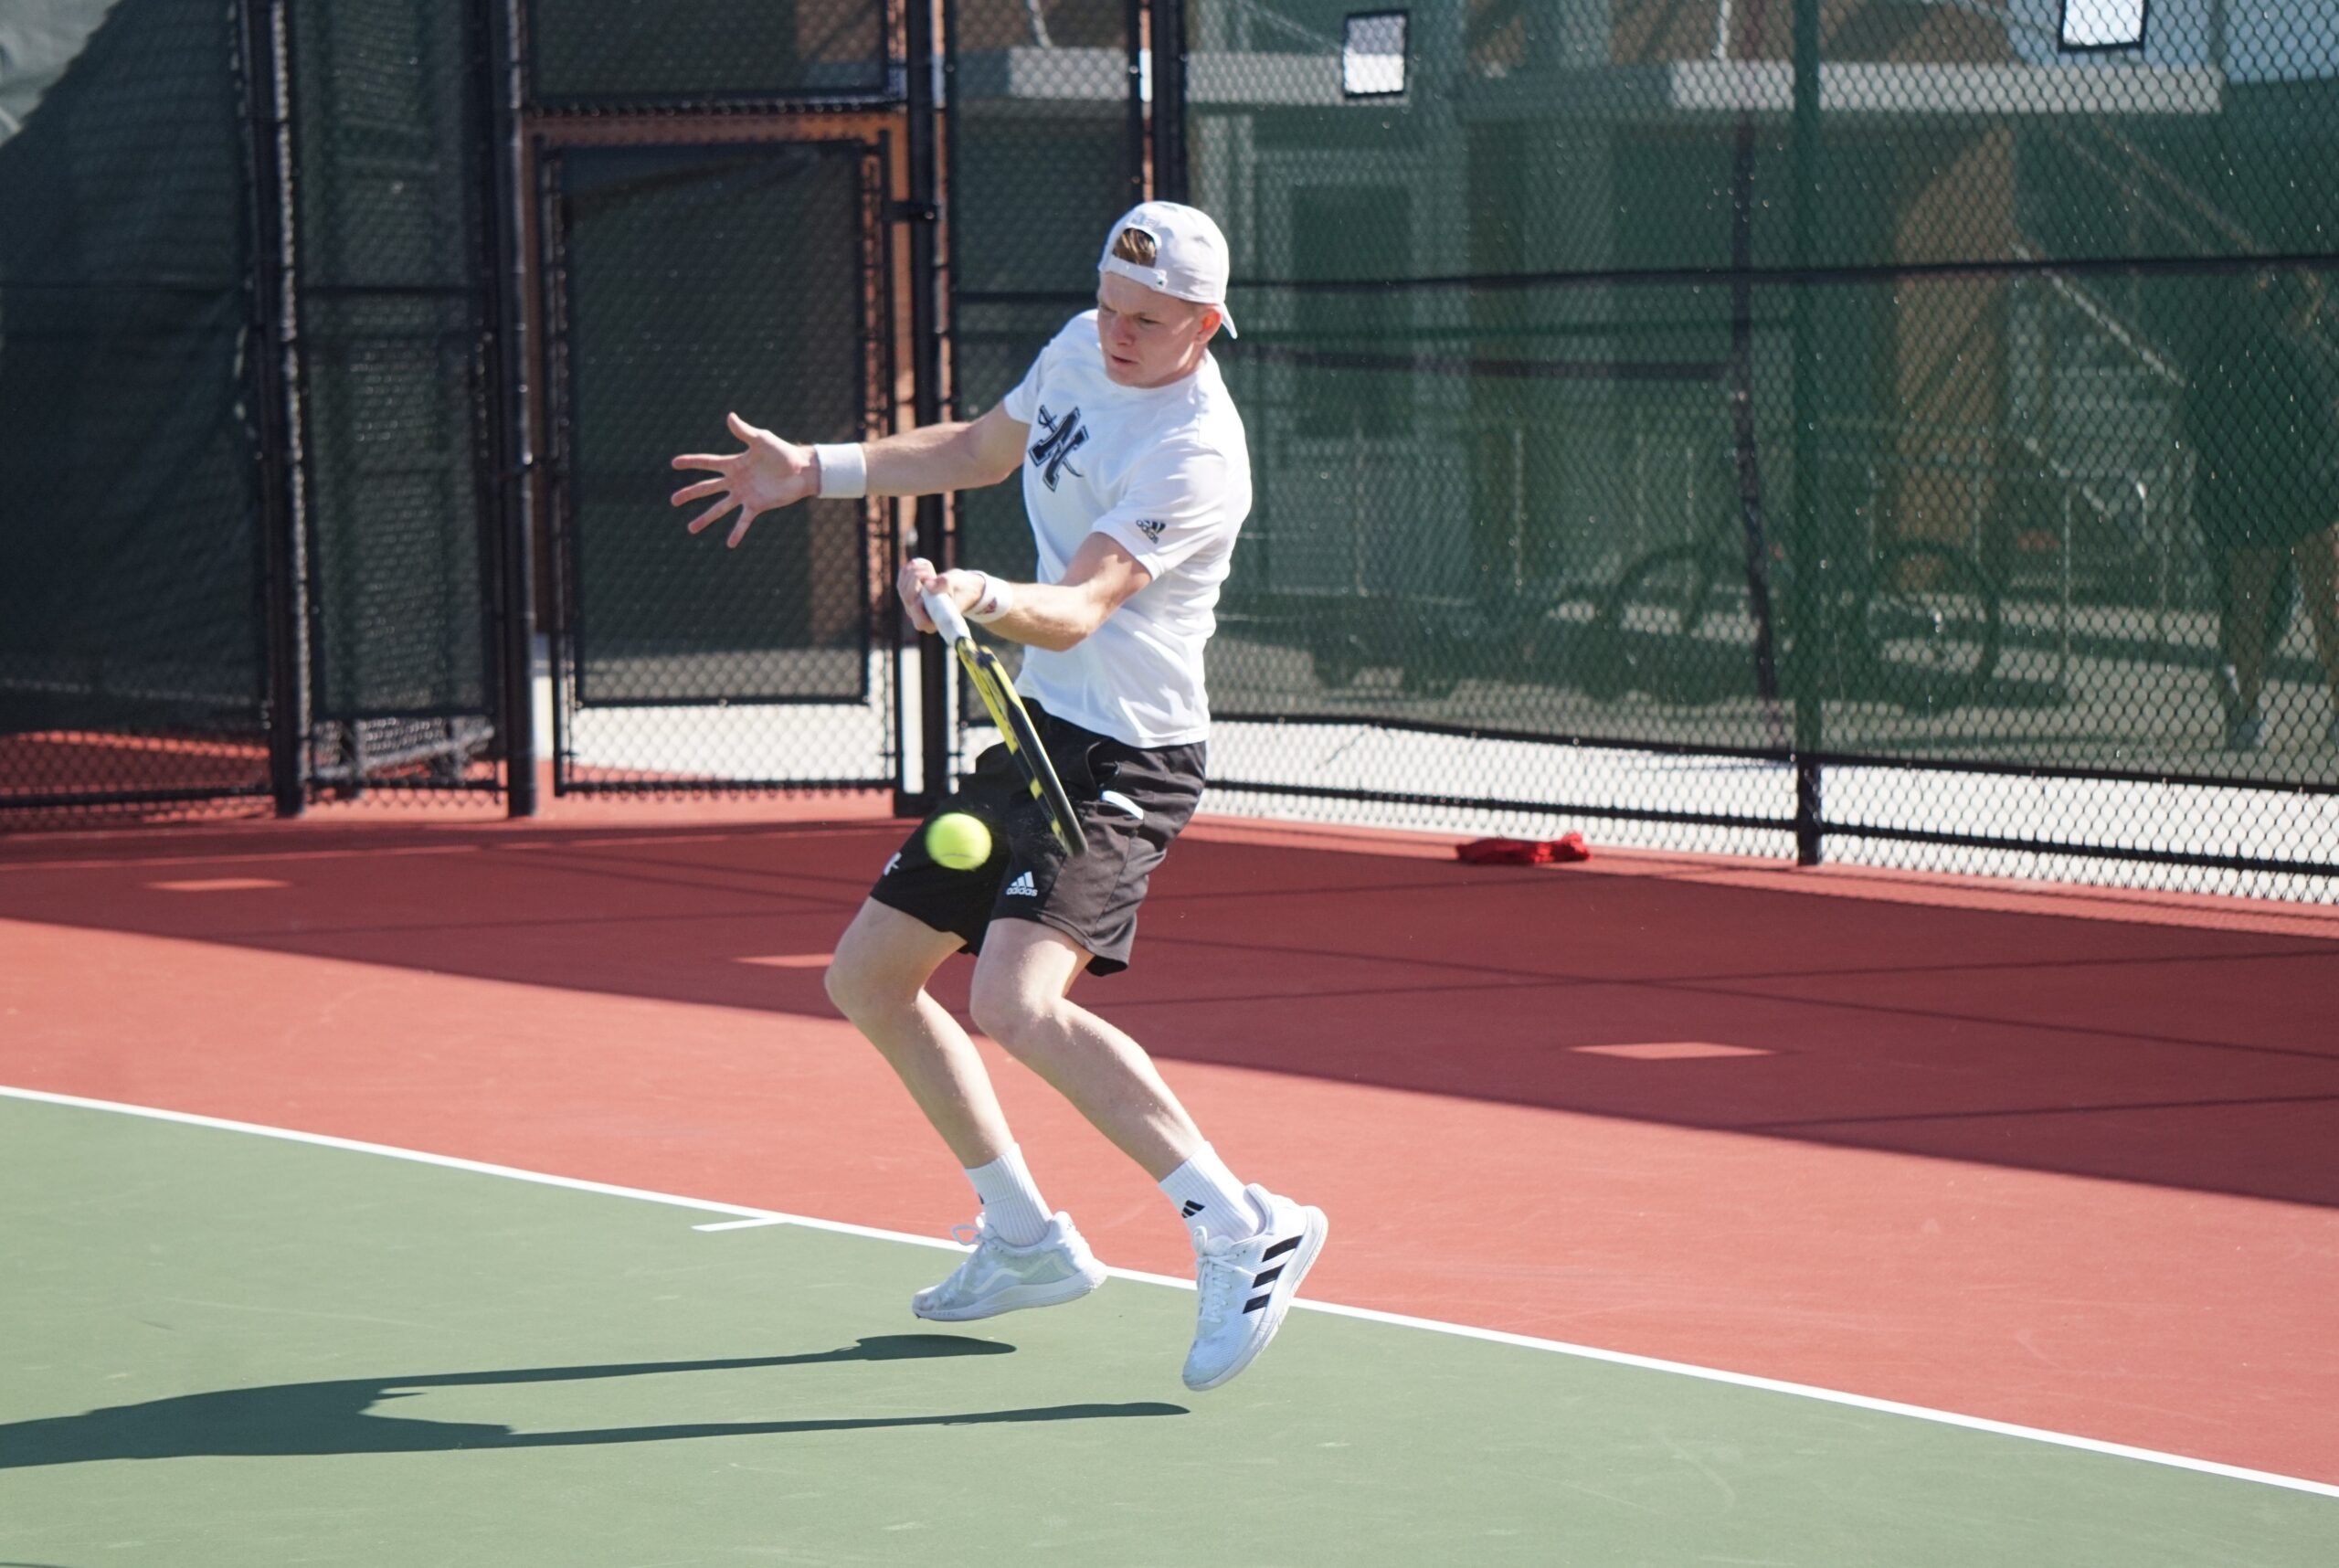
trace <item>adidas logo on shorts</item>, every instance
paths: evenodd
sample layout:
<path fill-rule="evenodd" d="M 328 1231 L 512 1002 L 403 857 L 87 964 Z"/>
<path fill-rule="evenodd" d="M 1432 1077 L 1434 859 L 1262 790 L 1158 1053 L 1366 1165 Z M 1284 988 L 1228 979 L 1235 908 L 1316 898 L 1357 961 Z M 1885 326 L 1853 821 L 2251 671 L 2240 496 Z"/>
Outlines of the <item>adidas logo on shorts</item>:
<path fill-rule="evenodd" d="M 1039 895 L 1032 874 L 1028 870 L 1019 874 L 1004 890 L 1002 896 L 1037 898 Z"/>

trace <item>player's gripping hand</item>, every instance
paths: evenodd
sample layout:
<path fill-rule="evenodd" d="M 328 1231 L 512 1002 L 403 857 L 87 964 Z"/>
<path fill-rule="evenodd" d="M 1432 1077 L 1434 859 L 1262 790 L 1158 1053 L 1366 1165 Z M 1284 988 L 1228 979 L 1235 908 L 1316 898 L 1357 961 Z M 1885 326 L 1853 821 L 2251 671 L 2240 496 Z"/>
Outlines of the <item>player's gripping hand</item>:
<path fill-rule="evenodd" d="M 923 633 L 937 630 L 922 601 L 926 593 L 937 593 L 947 598 L 963 611 L 978 601 L 985 586 L 982 573 L 962 570 L 937 573 L 930 562 L 919 556 L 906 560 L 897 577 L 897 591 L 915 627 Z"/>
<path fill-rule="evenodd" d="M 727 548 L 739 546 L 757 516 L 817 494 L 819 479 L 812 449 L 788 442 L 733 414 L 727 415 L 728 429 L 746 444 L 744 451 L 727 455 L 698 453 L 677 456 L 671 462 L 675 470 L 712 471 L 716 477 L 692 483 L 673 493 L 670 503 L 677 508 L 712 496 L 718 499 L 687 524 L 689 533 L 697 535 L 736 508 L 739 512 L 727 538 Z"/>

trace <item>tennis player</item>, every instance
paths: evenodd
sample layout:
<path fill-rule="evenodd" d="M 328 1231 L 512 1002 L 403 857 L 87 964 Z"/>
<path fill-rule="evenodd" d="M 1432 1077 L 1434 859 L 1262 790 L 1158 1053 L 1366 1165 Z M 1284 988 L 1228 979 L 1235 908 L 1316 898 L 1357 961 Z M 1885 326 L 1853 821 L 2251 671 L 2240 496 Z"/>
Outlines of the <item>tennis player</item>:
<path fill-rule="evenodd" d="M 736 509 L 727 542 L 737 546 L 758 514 L 810 496 L 914 495 L 996 484 L 1019 472 L 1039 559 L 1035 583 L 909 561 L 896 586 L 915 626 L 933 630 L 920 596 L 944 594 L 971 620 L 1025 648 L 1017 684 L 1080 814 L 1088 849 L 1074 857 L 1054 842 L 1004 747 L 986 752 L 968 788 L 946 804 L 983 817 L 994 829 L 991 858 L 974 872 L 940 867 L 915 832 L 888 863 L 839 943 L 826 980 L 830 998 L 884 1055 L 963 1168 L 982 1203 L 967 1260 L 912 1302 L 918 1317 L 953 1322 L 1074 1300 L 1103 1283 L 1105 1273 L 1066 1213 L 1050 1210 L 1012 1136 L 981 1061 L 963 1027 L 926 992 L 928 978 L 955 952 L 976 953 L 970 1012 L 980 1030 L 1045 1079 L 1159 1184 L 1196 1246 L 1200 1320 L 1182 1375 L 1191 1389 L 1215 1388 L 1244 1370 L 1272 1339 L 1328 1234 L 1322 1212 L 1240 1181 L 1212 1149 L 1135 1039 L 1068 998 L 1076 979 L 1126 969 L 1149 875 L 1194 810 L 1203 789 L 1208 716 L 1202 652 L 1252 490 L 1244 428 L 1207 345 L 1228 318 L 1226 241 L 1209 216 L 1176 203 L 1142 203 L 1112 226 L 1099 266 L 1096 307 L 1068 322 L 1000 405 L 972 421 L 945 423 L 857 445 L 797 446 L 730 416 L 742 452 L 679 456 L 674 467 L 715 474 L 675 493 L 676 506 L 713 499 L 688 526 L 696 534 Z"/>

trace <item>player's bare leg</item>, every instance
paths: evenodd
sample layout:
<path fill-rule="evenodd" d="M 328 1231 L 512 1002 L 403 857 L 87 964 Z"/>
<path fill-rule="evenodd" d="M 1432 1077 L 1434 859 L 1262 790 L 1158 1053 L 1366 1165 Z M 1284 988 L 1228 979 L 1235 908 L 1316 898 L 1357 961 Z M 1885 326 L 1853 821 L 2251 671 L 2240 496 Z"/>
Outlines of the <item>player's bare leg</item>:
<path fill-rule="evenodd" d="M 970 1000 L 978 1027 L 1064 1094 L 1086 1118 L 1151 1175 L 1178 1207 L 1197 1249 L 1198 1329 L 1182 1373 L 1189 1388 L 1218 1387 L 1244 1370 L 1272 1340 L 1328 1233 L 1324 1214 L 1255 1185 L 1241 1186 L 1202 1136 L 1142 1048 L 1127 1034 L 1069 1000 L 1068 989 L 1089 962 L 1089 954 L 1055 929 L 1031 921 L 998 920 L 989 927 Z"/>
<path fill-rule="evenodd" d="M 1049 1213 L 1010 1132 L 986 1068 L 966 1031 L 924 988 L 936 969 L 963 945 L 958 936 L 936 930 L 912 916 L 870 900 L 841 938 L 826 980 L 830 999 L 879 1050 L 963 1166 L 984 1207 L 968 1234 L 973 1251 L 947 1278 L 913 1297 L 913 1312 L 930 1320 L 961 1321 L 1074 1299 L 1100 1285 L 1106 1275 L 1066 1215 Z"/>
<path fill-rule="evenodd" d="M 1027 920 L 998 920 L 989 928 L 969 997 L 976 1026 L 1045 1080 L 1158 1182 L 1190 1159 L 1206 1141 L 1142 1048 L 1125 1033 L 1069 1000 L 1068 990 L 1089 962 L 1089 954 L 1054 928 Z"/>
<path fill-rule="evenodd" d="M 884 1055 L 940 1136 L 965 1167 L 980 1167 L 1000 1157 L 1013 1141 L 983 1062 L 961 1024 L 924 990 L 934 970 L 964 945 L 957 936 L 936 930 L 912 916 L 871 900 L 865 902 L 840 940 L 825 980 L 830 1000 Z"/>

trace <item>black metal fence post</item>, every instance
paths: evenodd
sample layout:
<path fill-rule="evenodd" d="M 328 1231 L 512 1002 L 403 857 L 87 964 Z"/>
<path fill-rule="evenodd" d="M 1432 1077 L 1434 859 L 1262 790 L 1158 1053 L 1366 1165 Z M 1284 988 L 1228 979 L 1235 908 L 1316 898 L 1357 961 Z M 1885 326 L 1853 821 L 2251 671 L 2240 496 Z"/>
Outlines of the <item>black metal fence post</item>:
<path fill-rule="evenodd" d="M 1151 110 L 1153 171 L 1152 195 L 1159 199 L 1185 203 L 1189 198 L 1186 140 L 1186 30 L 1184 0 L 1150 0 Z"/>
<path fill-rule="evenodd" d="M 279 817 L 298 816 L 306 804 L 305 760 L 309 731 L 303 522 L 296 493 L 296 335 L 288 246 L 294 218 L 285 177 L 288 91 L 282 51 L 282 0 L 240 0 L 238 46 L 246 123 L 246 167 L 252 251 L 248 284 L 253 431 L 259 476 L 256 501 L 262 542 L 270 790 Z"/>
<path fill-rule="evenodd" d="M 1822 766 L 1816 758 L 1806 752 L 1796 756 L 1794 770 L 1795 798 L 1794 821 L 1797 864 L 1815 867 L 1823 863 L 1825 825 Z"/>
<path fill-rule="evenodd" d="M 1127 122 L 1128 141 L 1128 183 L 1130 206 L 1145 200 L 1148 154 L 1150 76 L 1146 31 L 1147 0 L 1124 0 L 1124 25 L 1127 41 Z"/>
<path fill-rule="evenodd" d="M 1795 662 L 1793 699 L 1795 764 L 1794 834 L 1799 865 L 1816 866 L 1824 858 L 1824 816 L 1820 766 L 1813 755 L 1826 747 L 1824 704 L 1816 683 L 1823 663 L 1833 662 L 1826 577 L 1838 559 L 1833 520 L 1823 516 L 1817 404 L 1819 366 L 1814 334 L 1812 289 L 1794 289 L 1791 322 L 1794 549 L 1804 559 L 1793 590 L 1802 598 L 1791 611 L 1805 640 L 1805 657 Z M 1794 264 L 1800 271 L 1813 264 L 1818 197 L 1815 187 L 1820 130 L 1821 40 L 1819 0 L 1794 0 L 1792 130 Z"/>
<path fill-rule="evenodd" d="M 483 122 L 490 130 L 483 154 L 494 283 L 483 314 L 492 346 L 485 434 L 493 484 L 492 497 L 500 625 L 499 731 L 504 765 L 507 812 L 513 818 L 534 817 L 538 810 L 534 681 L 534 608 L 532 397 L 524 338 L 528 283 L 522 230 L 521 130 L 524 96 L 524 36 L 514 0 L 480 0 L 474 13 Z"/>
<path fill-rule="evenodd" d="M 937 91 L 949 62 L 941 50 L 931 0 L 909 0 L 905 49 L 907 57 L 906 207 L 914 418 L 920 428 L 938 423 L 942 417 L 941 291 L 944 286 L 938 252 L 937 116 L 946 107 Z M 895 810 L 902 815 L 918 815 L 949 792 L 953 726 L 946 661 L 925 649 L 919 663 L 922 778 L 917 794 L 907 791 L 906 768 L 901 769 L 904 786 L 896 791 Z M 914 547 L 943 569 L 952 566 L 956 543 L 946 536 L 942 497 L 926 494 L 915 501 Z M 888 623 L 898 615 L 887 595 Z"/>

